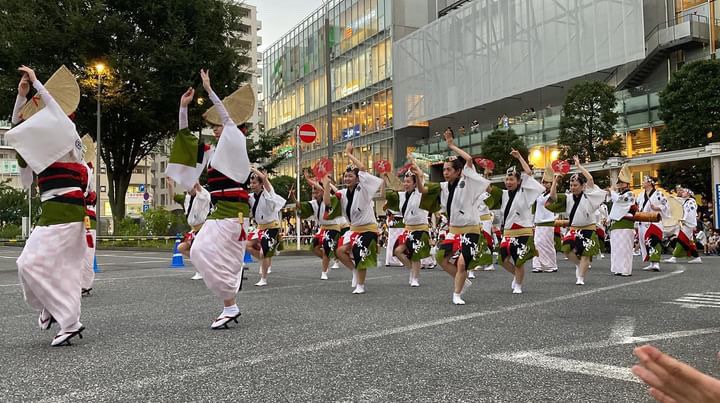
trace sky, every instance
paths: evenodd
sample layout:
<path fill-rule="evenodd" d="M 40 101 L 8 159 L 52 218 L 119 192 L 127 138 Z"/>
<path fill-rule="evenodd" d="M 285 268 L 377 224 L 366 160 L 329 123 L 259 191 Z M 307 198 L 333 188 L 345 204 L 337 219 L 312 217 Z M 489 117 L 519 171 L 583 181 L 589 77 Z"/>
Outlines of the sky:
<path fill-rule="evenodd" d="M 262 45 L 259 50 L 263 51 L 305 18 L 322 4 L 323 0 L 245 0 L 247 4 L 256 5 L 258 12 L 258 18 L 262 23 L 262 29 L 259 33 L 262 38 Z"/>

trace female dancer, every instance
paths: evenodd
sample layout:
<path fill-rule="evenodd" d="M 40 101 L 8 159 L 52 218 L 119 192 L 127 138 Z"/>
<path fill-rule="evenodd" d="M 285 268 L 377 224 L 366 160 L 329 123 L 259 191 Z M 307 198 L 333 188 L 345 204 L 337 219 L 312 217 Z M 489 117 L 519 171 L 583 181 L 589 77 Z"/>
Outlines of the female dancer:
<path fill-rule="evenodd" d="M 454 305 L 464 305 L 463 294 L 472 283 L 467 278 L 467 271 L 479 266 L 484 266 L 492 263 L 492 256 L 482 253 L 485 249 L 485 239 L 481 234 L 481 222 L 477 201 L 487 189 L 490 182 L 475 170 L 472 157 L 467 153 L 455 145 L 453 132 L 449 127 L 444 133 L 445 139 L 448 146 L 459 157 L 444 163 L 443 175 L 446 182 L 440 183 L 441 189 L 440 202 L 444 211 L 448 215 L 449 227 L 449 232 L 438 249 L 437 258 L 443 268 L 454 280 L 454 289 L 452 299 Z"/>
<path fill-rule="evenodd" d="M 5 134 L 8 143 L 18 151 L 19 163 L 25 173 L 37 172 L 41 203 L 41 215 L 17 261 L 19 277 L 25 301 L 39 313 L 38 324 L 41 330 L 48 330 L 54 322 L 59 324 L 60 330 L 51 342 L 51 346 L 69 345 L 72 338 L 81 335 L 85 328 L 80 321 L 81 293 L 84 257 L 87 249 L 94 246 L 86 211 L 85 194 L 88 184 L 88 169 L 82 159 L 82 145 L 73 123 L 67 116 L 73 112 L 77 104 L 61 106 L 37 78 L 34 71 L 24 65 L 20 69 L 22 75 L 12 119 L 13 124 L 19 124 Z M 44 105 L 44 110 L 35 115 L 30 115 L 43 107 L 34 102 L 26 103 L 30 85 L 34 86 Z M 78 87 L 71 74 L 64 67 L 55 74 L 68 81 L 64 87 Z M 23 185 L 29 188 L 32 176 L 23 175 Z M 52 155 L 61 155 L 59 159 L 48 157 Z M 57 99 L 64 98 L 56 94 Z"/>
<path fill-rule="evenodd" d="M 275 193 L 272 185 L 266 175 L 254 168 L 251 168 L 250 185 L 251 192 L 249 202 L 253 218 L 257 224 L 257 229 L 249 236 L 248 249 L 251 255 L 261 262 L 260 280 L 254 286 L 267 286 L 268 269 L 271 265 L 271 261 L 280 243 L 280 215 L 282 208 L 286 205 L 286 200 Z"/>
<path fill-rule="evenodd" d="M 336 252 L 337 259 L 353 272 L 352 286 L 355 287 L 353 294 L 361 294 L 365 293 L 366 270 L 377 266 L 377 254 L 378 230 L 373 198 L 383 183 L 381 179 L 366 172 L 366 168 L 359 159 L 354 156 L 352 143 L 347 143 L 345 151 L 352 164 L 346 171 L 344 175 L 344 183 L 348 187 L 337 192 L 336 196 L 340 199 L 342 212 L 350 225 L 350 231 L 345 233 Z M 330 193 L 329 178 L 325 177 L 323 185 L 324 189 L 324 201 L 326 205 L 330 205 Z"/>
<path fill-rule="evenodd" d="M 584 285 L 584 280 L 592 258 L 600 252 L 600 245 L 596 230 L 596 221 L 595 212 L 605 200 L 606 192 L 595 185 L 592 176 L 580 163 L 579 158 L 575 155 L 574 160 L 576 166 L 581 173 L 572 175 L 570 181 L 570 195 L 557 194 L 557 186 L 560 176 L 556 175 L 553 182 L 547 207 L 550 210 L 558 213 L 563 212 L 569 217 L 569 230 L 563 239 L 562 251 L 576 266 L 576 285 Z"/>
<path fill-rule="evenodd" d="M 532 206 L 545 189 L 542 185 L 532 177 L 532 170 L 519 152 L 513 149 L 510 154 L 522 165 L 523 173 L 518 172 L 514 166 L 508 169 L 504 181 L 506 190 L 501 190 L 493 186 L 490 192 L 495 203 L 490 208 L 495 209 L 499 207 L 502 213 L 501 225 L 502 231 L 502 240 L 500 244 L 500 260 L 504 268 L 514 276 L 511 285 L 513 294 L 522 294 L 522 286 L 524 279 L 524 263 L 538 255 L 534 245 L 533 219 Z"/>
<path fill-rule="evenodd" d="M 423 172 L 413 163 L 405 174 L 402 184 L 404 191 L 389 190 L 385 192 L 389 210 L 400 211 L 404 225 L 404 230 L 393 245 L 388 244 L 388 248 L 392 248 L 394 254 L 410 271 L 409 283 L 411 287 L 419 287 L 419 275 L 421 267 L 421 260 L 430 256 L 430 241 L 428 220 L 429 212 L 438 207 L 434 202 L 438 197 L 440 189 L 436 184 L 431 193 L 424 184 Z"/>
<path fill-rule="evenodd" d="M 310 179 L 306 172 L 305 179 L 312 189 L 312 200 L 307 202 L 297 202 L 297 208 L 300 212 L 301 218 L 306 219 L 314 217 L 320 227 L 318 233 L 313 236 L 312 245 L 314 254 L 322 259 L 322 267 L 321 280 L 327 280 L 330 266 L 330 260 L 335 257 L 335 251 L 344 221 L 341 216 L 340 200 L 333 195 L 337 192 L 331 190 L 330 204 L 326 205 L 323 200 L 324 190 L 324 185 Z"/>
<path fill-rule="evenodd" d="M 180 130 L 174 142 L 166 174 L 192 192 L 203 169 L 207 166 L 208 176 L 208 189 L 214 209 L 195 238 L 190 253 L 191 260 L 201 274 L 206 285 L 223 303 L 223 310 L 211 325 L 211 329 L 227 328 L 227 324 L 232 321 L 236 322 L 241 313 L 236 302 L 236 295 L 240 286 L 240 272 L 245 251 L 247 218 L 250 211 L 248 194 L 243 186 L 251 170 L 246 147 L 245 126 L 237 127 L 235 119 L 244 121 L 251 115 L 253 102 L 233 102 L 228 105 L 250 105 L 250 108 L 229 111 L 212 89 L 208 72 L 200 70 L 203 85 L 214 105 L 204 116 L 212 128 L 218 143 L 215 148 L 198 144 L 198 140 L 187 128 L 187 106 L 194 97 L 194 90 L 190 89 L 182 96 L 180 111 Z M 254 91 L 243 88 L 230 96 L 251 97 L 254 102 Z"/>

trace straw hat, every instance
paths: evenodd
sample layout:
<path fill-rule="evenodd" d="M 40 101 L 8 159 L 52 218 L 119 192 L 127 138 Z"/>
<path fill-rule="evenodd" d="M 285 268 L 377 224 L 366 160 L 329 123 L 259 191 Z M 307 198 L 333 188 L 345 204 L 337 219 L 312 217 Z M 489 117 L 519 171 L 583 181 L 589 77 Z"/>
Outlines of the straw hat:
<path fill-rule="evenodd" d="M 250 85 L 245 85 L 234 92 L 223 100 L 223 104 L 234 122 L 239 125 L 248 121 L 251 117 L 254 111 L 255 103 L 255 93 Z M 219 126 L 223 125 L 220 115 L 215 106 L 213 106 L 202 116 L 209 124 Z"/>
<path fill-rule="evenodd" d="M 552 183 L 554 178 L 554 173 L 553 175 L 552 169 L 545 169 L 543 173 L 542 180 L 542 182 L 545 182 Z"/>
<path fill-rule="evenodd" d="M 44 85 L 47 90 L 50 94 L 60 106 L 66 115 L 70 115 L 76 110 L 80 100 L 80 89 L 75 77 L 66 66 L 63 65 L 48 79 Z M 36 94 L 20 111 L 20 116 L 23 120 L 27 120 L 45 106 L 40 96 Z"/>
<path fill-rule="evenodd" d="M 90 162 L 94 164 L 96 160 L 96 149 L 95 144 L 93 140 L 90 135 L 85 134 L 82 139 L 83 151 L 84 151 L 83 158 L 86 162 Z"/>
<path fill-rule="evenodd" d="M 631 177 L 632 177 L 631 172 L 627 164 L 624 164 L 621 169 L 618 176 L 618 180 L 622 182 L 630 184 L 632 180 Z"/>

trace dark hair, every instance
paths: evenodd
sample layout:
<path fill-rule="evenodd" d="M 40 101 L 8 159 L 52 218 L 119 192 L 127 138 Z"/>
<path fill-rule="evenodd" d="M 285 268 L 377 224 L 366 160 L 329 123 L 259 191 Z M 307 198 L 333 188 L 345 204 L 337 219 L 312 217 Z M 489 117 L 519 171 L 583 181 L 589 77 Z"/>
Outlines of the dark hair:
<path fill-rule="evenodd" d="M 407 173 L 411 171 L 407 171 L 403 176 L 404 178 L 407 177 L 411 177 L 414 183 L 417 184 L 417 178 L 415 174 L 409 174 Z"/>
<path fill-rule="evenodd" d="M 521 179 L 521 173 L 517 170 L 515 166 L 513 166 L 506 171 L 506 176 L 512 176 L 516 178 L 519 182 Z"/>
<path fill-rule="evenodd" d="M 243 123 L 238 126 L 238 129 L 243 130 L 248 130 L 248 127 L 246 123 Z"/>
<path fill-rule="evenodd" d="M 583 175 L 577 174 L 575 174 L 571 176 L 570 181 L 572 181 L 574 180 L 583 185 L 587 183 L 587 178 Z"/>
<path fill-rule="evenodd" d="M 450 131 L 451 134 L 454 139 L 455 137 L 455 135 L 453 129 L 451 127 L 447 127 L 446 131 Z"/>
<path fill-rule="evenodd" d="M 464 159 L 457 157 L 449 159 L 446 162 L 450 163 L 452 167 L 455 171 L 462 170 L 465 164 L 466 163 Z"/>
<path fill-rule="evenodd" d="M 359 177 L 359 168 L 352 166 L 348 166 L 345 171 L 346 173 L 349 172 L 353 172 L 356 177 Z"/>

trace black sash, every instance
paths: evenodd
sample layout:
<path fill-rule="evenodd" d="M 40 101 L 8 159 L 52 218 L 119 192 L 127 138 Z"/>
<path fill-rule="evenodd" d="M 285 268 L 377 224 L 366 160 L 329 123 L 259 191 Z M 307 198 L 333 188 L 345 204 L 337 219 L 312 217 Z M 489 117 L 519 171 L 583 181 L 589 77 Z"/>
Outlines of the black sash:
<path fill-rule="evenodd" d="M 408 203 L 410 199 L 410 197 L 413 193 L 413 191 L 409 192 L 406 192 L 404 202 L 401 208 L 401 212 L 403 216 L 404 217 L 405 217 L 405 213 L 407 209 Z"/>
<path fill-rule="evenodd" d="M 514 201 L 514 199 L 519 190 L 519 189 L 514 190 L 516 191 L 508 191 L 508 197 L 509 197 L 503 216 L 503 223 L 502 221 L 503 230 L 506 221 L 509 214 L 510 209 Z"/>
<path fill-rule="evenodd" d="M 262 197 L 262 192 L 258 194 L 255 194 L 255 202 L 252 207 L 252 215 L 257 221 L 256 212 L 257 208 Z"/>
<path fill-rule="evenodd" d="M 446 211 L 447 209 L 448 222 L 449 224 L 451 215 L 453 198 L 454 198 L 454 193 L 458 183 L 459 183 L 459 179 L 453 184 L 449 182 L 448 183 L 448 191 L 449 193 L 447 202 L 447 206 Z"/>
<path fill-rule="evenodd" d="M 321 212 L 321 207 L 323 206 L 323 202 L 321 201 L 316 200 L 317 206 L 317 211 L 316 215 L 319 223 Z"/>
<path fill-rule="evenodd" d="M 354 198 L 355 189 L 352 189 L 352 190 L 348 188 L 346 192 L 347 200 L 346 212 L 347 218 L 350 223 L 352 223 L 351 213 L 352 209 L 352 206 Z"/>
<path fill-rule="evenodd" d="M 569 225 L 572 225 L 575 214 L 577 209 L 584 194 L 580 194 L 582 195 L 576 197 L 573 193 L 572 195 L 574 203 L 569 216 Z"/>
<path fill-rule="evenodd" d="M 652 189 L 650 193 L 650 195 L 645 194 L 645 199 L 642 206 L 643 207 L 639 210 L 643 212 L 646 205 L 649 201 L 652 196 L 655 192 L 655 189 Z"/>

